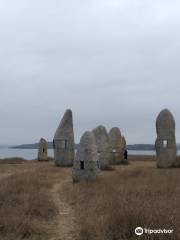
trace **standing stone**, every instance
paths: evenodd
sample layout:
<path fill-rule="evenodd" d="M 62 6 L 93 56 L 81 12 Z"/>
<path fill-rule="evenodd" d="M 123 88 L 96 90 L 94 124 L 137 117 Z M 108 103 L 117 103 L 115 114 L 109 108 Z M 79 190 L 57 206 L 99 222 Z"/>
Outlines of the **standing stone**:
<path fill-rule="evenodd" d="M 48 159 L 48 146 L 47 141 L 43 138 L 41 138 L 38 146 L 38 161 L 47 161 Z"/>
<path fill-rule="evenodd" d="M 176 158 L 177 150 L 176 146 L 175 127 L 175 120 L 171 112 L 167 109 L 161 111 L 157 118 L 156 123 L 157 138 L 155 144 L 156 151 L 157 157 L 157 167 L 161 168 L 165 168 L 176 167 L 177 165 Z"/>
<path fill-rule="evenodd" d="M 54 147 L 54 151 L 55 165 L 58 166 L 72 166 L 73 164 L 75 154 L 74 145 L 75 145 L 74 140 L 73 122 L 72 111 L 67 109 L 61 121 L 59 126 L 56 131 L 53 142 Z"/>
<path fill-rule="evenodd" d="M 109 134 L 110 148 L 111 161 L 110 159 L 110 163 L 113 164 L 121 164 L 122 160 L 123 160 L 122 151 L 122 139 L 120 129 L 118 127 L 114 127 L 110 130 Z"/>
<path fill-rule="evenodd" d="M 98 168 L 98 157 L 97 148 L 94 136 L 92 132 L 85 132 L 81 138 L 79 147 L 77 151 L 76 156 L 73 167 L 73 181 L 76 182 L 77 182 L 84 179 L 90 180 L 95 179 L 97 174 Z"/>
<path fill-rule="evenodd" d="M 99 161 L 99 166 L 101 170 L 105 170 L 109 168 L 110 164 L 110 152 L 109 137 L 105 127 L 103 126 L 99 126 L 92 131 L 95 137 L 95 139 L 98 151 Z"/>
<path fill-rule="evenodd" d="M 128 159 L 125 158 L 125 154 L 127 158 L 127 145 L 126 140 L 124 136 L 122 136 L 122 162 L 120 163 L 127 164 L 128 164 Z"/>

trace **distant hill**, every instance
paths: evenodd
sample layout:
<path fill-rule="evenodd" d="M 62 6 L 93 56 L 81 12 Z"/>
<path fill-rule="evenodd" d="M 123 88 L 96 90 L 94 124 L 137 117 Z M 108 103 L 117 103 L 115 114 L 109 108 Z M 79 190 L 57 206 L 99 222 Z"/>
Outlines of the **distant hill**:
<path fill-rule="evenodd" d="M 9 145 L 0 145 L 0 149 L 9 148 L 11 146 Z"/>
<path fill-rule="evenodd" d="M 15 146 L 11 146 L 10 148 L 15 149 L 38 149 L 38 143 L 33 143 L 35 144 L 24 144 Z M 52 142 L 48 142 L 48 148 L 51 149 L 53 148 Z"/>
<path fill-rule="evenodd" d="M 128 150 L 132 150 L 143 151 L 154 151 L 155 149 L 155 145 L 151 144 L 134 144 L 132 145 L 128 145 Z M 178 142 L 177 145 L 177 150 L 180 150 L 180 145 Z"/>
<path fill-rule="evenodd" d="M 135 144 L 133 145 L 128 145 L 128 150 L 137 150 L 150 151 L 154 151 L 155 150 L 155 146 L 151 144 Z"/>
<path fill-rule="evenodd" d="M 17 149 L 38 149 L 38 143 L 33 143 L 35 144 L 24 144 L 16 146 L 12 146 L 8 148 Z M 48 142 L 48 149 L 53 149 L 53 143 L 52 142 Z M 77 148 L 78 144 L 75 144 L 75 148 Z"/>
<path fill-rule="evenodd" d="M 155 146 L 152 144 L 131 144 L 133 145 L 128 145 L 128 150 L 141 151 L 153 151 L 155 150 Z M 38 143 L 33 143 L 35 144 L 24 144 L 16 146 L 9 147 L 9 148 L 18 149 L 37 149 L 38 147 Z M 53 144 L 52 142 L 48 142 L 48 147 L 49 149 L 53 149 Z M 180 150 L 180 145 L 178 142 L 177 147 L 177 149 Z M 75 144 L 75 148 L 77 149 L 78 148 L 78 144 Z"/>

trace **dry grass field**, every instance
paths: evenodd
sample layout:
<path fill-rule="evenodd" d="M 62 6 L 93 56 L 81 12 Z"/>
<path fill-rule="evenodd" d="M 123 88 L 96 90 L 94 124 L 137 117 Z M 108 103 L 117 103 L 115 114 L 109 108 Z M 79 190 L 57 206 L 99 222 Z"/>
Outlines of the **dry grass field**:
<path fill-rule="evenodd" d="M 73 184 L 71 178 L 71 168 L 55 168 L 53 162 L 20 161 L 16 161 L 12 165 L 11 162 L 0 164 L 0 240 L 18 240 L 22 239 L 35 240 L 105 240 L 168 239 L 176 240 L 180 239 L 180 187 L 178 183 L 180 182 L 180 169 L 170 169 L 168 170 L 156 169 L 155 162 L 153 157 L 131 156 L 129 165 L 125 165 L 113 167 L 115 171 L 101 171 L 96 181 Z M 174 229 L 174 234 L 143 235 L 139 237 L 135 235 L 134 231 L 137 226 L 145 228 L 156 229 Z"/>

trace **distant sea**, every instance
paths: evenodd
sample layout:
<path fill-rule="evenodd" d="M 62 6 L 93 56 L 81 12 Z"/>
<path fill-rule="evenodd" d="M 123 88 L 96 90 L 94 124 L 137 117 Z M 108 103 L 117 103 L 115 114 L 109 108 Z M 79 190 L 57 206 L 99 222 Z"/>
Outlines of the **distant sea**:
<path fill-rule="evenodd" d="M 7 158 L 16 157 L 20 157 L 24 158 L 28 160 L 36 159 L 37 157 L 38 150 L 36 149 L 18 149 L 4 148 L 0 148 L 0 159 Z M 48 151 L 48 155 L 53 157 L 53 149 L 49 149 Z"/>
<path fill-rule="evenodd" d="M 0 148 L 0 159 L 14 157 L 20 157 L 24 158 L 28 160 L 36 159 L 37 157 L 37 149 L 16 149 L 4 148 Z M 153 151 L 139 151 L 129 150 L 128 153 L 130 155 L 155 155 L 155 152 Z M 53 149 L 49 149 L 48 151 L 48 155 L 52 157 L 53 157 Z M 178 151 L 178 155 L 180 155 L 180 151 Z"/>

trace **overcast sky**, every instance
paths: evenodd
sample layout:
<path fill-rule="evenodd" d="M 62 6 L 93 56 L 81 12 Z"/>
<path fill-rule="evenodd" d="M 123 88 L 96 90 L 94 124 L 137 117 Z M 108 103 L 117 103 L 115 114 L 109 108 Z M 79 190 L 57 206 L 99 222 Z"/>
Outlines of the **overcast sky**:
<path fill-rule="evenodd" d="M 155 126 L 155 119 L 162 108 L 170 108 L 176 120 L 176 130 L 177 141 L 180 141 L 180 2 L 176 0 L 158 0 L 154 1 L 136 0 L 40 0 L 0 0 L 0 104 L 1 108 L 0 131 L 0 144 L 16 144 L 37 142 L 42 136 L 51 141 L 65 109 L 72 108 L 74 116 L 74 129 L 77 142 L 84 131 L 92 129 L 100 124 L 104 125 L 109 129 L 114 126 L 119 126 L 128 143 L 154 143 L 156 137 Z"/>

